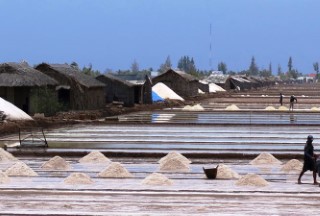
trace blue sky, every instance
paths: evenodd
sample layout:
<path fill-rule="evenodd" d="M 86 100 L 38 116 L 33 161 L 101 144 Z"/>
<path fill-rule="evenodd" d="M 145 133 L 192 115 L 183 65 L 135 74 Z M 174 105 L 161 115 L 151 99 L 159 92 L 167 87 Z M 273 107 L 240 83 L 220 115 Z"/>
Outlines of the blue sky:
<path fill-rule="evenodd" d="M 284 71 L 287 70 L 288 59 L 292 55 L 293 67 L 303 73 L 313 73 L 313 62 L 320 62 L 320 12 L 320 0 L 314 0 L 50 0 L 0 0 L 0 18 L 1 22 L 0 41 L 0 62 L 14 62 L 25 60 L 33 65 L 43 62 L 56 63 L 70 63 L 75 60 L 81 67 L 91 63 L 94 69 L 103 71 L 108 68 L 115 70 L 122 69 L 129 69 L 134 60 L 138 62 L 140 69 L 152 67 L 157 70 L 169 55 L 175 68 L 180 57 L 187 55 L 194 58 L 197 68 L 206 70 L 216 69 L 218 62 L 222 61 L 226 63 L 229 70 L 240 71 L 248 68 L 252 57 L 255 57 L 257 65 L 261 68 L 267 68 L 271 61 L 275 74 L 279 63 Z M 212 33 L 210 37 L 210 23 L 212 27 Z M 212 51 L 208 48 L 212 43 Z M 210 69 L 210 58 L 212 62 Z"/>

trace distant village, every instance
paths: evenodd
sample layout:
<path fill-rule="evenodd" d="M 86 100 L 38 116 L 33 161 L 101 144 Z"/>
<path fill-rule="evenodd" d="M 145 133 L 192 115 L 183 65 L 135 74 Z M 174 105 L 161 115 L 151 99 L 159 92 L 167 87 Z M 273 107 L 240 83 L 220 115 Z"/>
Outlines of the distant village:
<path fill-rule="evenodd" d="M 283 83 L 304 82 L 316 82 L 316 74 L 300 77 L 296 79 L 282 80 L 278 76 L 262 77 L 258 76 L 236 75 L 224 74 L 220 71 L 213 71 L 201 79 L 188 73 L 178 70 L 169 68 L 161 73 L 153 72 L 149 75 L 145 75 L 142 80 L 130 80 L 125 78 L 125 76 L 117 76 L 111 73 L 101 74 L 95 77 L 83 73 L 79 68 L 69 64 L 54 64 L 42 63 L 33 67 L 24 61 L 20 63 L 4 63 L 0 64 L 0 97 L 18 107 L 28 114 L 43 113 L 47 116 L 53 115 L 57 112 L 71 110 L 92 110 L 104 108 L 107 104 L 115 101 L 127 107 L 133 106 L 136 104 L 150 104 L 169 99 L 174 100 L 184 100 L 184 98 L 191 98 L 201 94 L 208 94 L 220 91 L 241 91 L 266 87 Z"/>

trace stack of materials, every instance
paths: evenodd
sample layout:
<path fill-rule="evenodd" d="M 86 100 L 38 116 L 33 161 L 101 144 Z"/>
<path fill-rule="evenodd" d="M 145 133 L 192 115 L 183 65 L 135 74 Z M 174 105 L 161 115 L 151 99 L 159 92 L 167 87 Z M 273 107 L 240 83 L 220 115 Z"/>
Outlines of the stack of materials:
<path fill-rule="evenodd" d="M 191 161 L 181 154 L 177 152 L 174 151 L 169 153 L 164 157 L 162 158 L 158 161 L 160 164 L 160 171 L 167 172 L 189 172 L 190 170 L 190 165 Z"/>
<path fill-rule="evenodd" d="M 109 178 L 130 178 L 134 176 L 124 167 L 119 163 L 117 162 L 113 162 L 98 174 L 98 177 Z"/>
<path fill-rule="evenodd" d="M 260 176 L 255 174 L 250 173 L 246 175 L 241 177 L 236 183 L 237 186 L 254 186 L 263 187 L 269 185 L 269 183 L 264 179 Z"/>
<path fill-rule="evenodd" d="M 80 159 L 79 160 L 80 163 L 110 163 L 111 161 L 110 159 L 105 156 L 105 155 L 100 152 L 95 150 L 96 151 L 93 151 L 88 154 L 82 158 Z"/>
<path fill-rule="evenodd" d="M 59 156 L 55 156 L 48 161 L 44 163 L 44 164 L 40 167 L 44 169 L 61 170 L 67 170 L 71 169 L 71 165 L 64 159 Z"/>
<path fill-rule="evenodd" d="M 165 176 L 163 174 L 157 173 L 153 173 L 151 174 L 145 178 L 142 182 L 142 184 L 151 185 L 172 185 L 173 183 L 173 181 L 169 179 Z"/>
<path fill-rule="evenodd" d="M 65 177 L 64 183 L 67 184 L 75 185 L 80 184 L 93 184 L 94 182 L 91 178 L 91 177 L 84 173 L 74 173 L 70 174 L 66 179 Z"/>
<path fill-rule="evenodd" d="M 25 163 L 21 162 L 16 162 L 16 163 L 5 171 L 5 173 L 9 176 L 37 176 L 39 175 L 35 172 L 28 166 Z"/>

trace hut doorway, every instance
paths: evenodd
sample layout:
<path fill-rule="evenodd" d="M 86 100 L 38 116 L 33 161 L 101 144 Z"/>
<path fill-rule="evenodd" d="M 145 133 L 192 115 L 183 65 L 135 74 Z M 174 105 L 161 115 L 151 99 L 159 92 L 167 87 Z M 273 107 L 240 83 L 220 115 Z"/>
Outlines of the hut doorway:
<path fill-rule="evenodd" d="M 59 103 L 63 104 L 64 106 L 69 107 L 70 101 L 70 87 L 64 86 L 65 87 L 59 86 L 61 87 L 57 88 L 58 92 L 58 99 Z"/>

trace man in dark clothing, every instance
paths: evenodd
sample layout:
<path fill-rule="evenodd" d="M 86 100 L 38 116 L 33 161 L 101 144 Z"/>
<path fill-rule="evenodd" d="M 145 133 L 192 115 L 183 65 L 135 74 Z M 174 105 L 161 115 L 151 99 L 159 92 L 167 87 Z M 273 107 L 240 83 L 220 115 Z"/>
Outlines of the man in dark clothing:
<path fill-rule="evenodd" d="M 312 143 L 313 141 L 313 136 L 311 135 L 310 134 L 307 138 L 306 144 L 304 148 L 304 161 L 303 168 L 299 176 L 298 180 L 298 184 L 301 184 L 301 178 L 305 172 L 309 170 L 313 172 L 313 178 L 314 184 L 318 184 L 316 178 L 316 163 L 315 163 L 317 156 L 314 152 L 314 148 Z"/>
<path fill-rule="evenodd" d="M 280 93 L 280 98 L 279 103 L 280 101 L 280 106 L 284 105 L 283 104 L 283 95 L 284 94 Z"/>
<path fill-rule="evenodd" d="M 290 98 L 290 106 L 289 110 L 292 110 L 293 112 L 293 108 L 294 102 L 295 100 L 297 104 L 297 99 L 293 94 Z"/>

